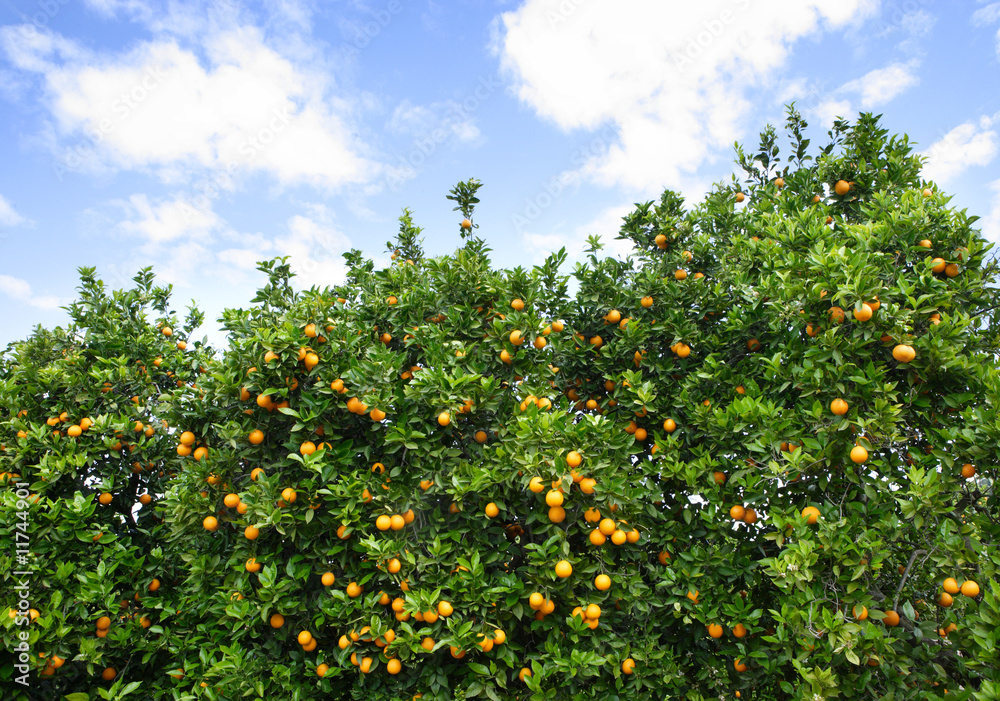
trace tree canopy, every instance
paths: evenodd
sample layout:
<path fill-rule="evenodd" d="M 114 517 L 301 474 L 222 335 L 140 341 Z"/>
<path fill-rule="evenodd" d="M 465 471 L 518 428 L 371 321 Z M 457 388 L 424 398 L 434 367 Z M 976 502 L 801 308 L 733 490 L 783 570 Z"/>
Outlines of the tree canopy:
<path fill-rule="evenodd" d="M 147 268 L 128 290 L 110 290 L 85 267 L 67 327 L 37 331 L 0 355 L 0 574 L 1 638 L 11 657 L 0 664 L 0 683 L 14 698 L 61 699 L 664 699 L 995 699 L 1000 697 L 1000 557 L 997 264 L 975 221 L 921 174 L 921 161 L 905 136 L 891 136 L 874 114 L 834 123 L 825 147 L 812 151 L 801 115 L 789 107 L 783 159 L 777 130 L 768 127 L 755 150 L 735 149 L 741 172 L 689 208 L 675 191 L 634 207 L 617 234 L 635 248 L 628 260 L 607 257 L 597 236 L 569 273 L 565 250 L 530 268 L 497 269 L 474 216 L 480 182 L 461 182 L 448 196 L 461 216 L 455 253 L 430 257 L 410 211 L 404 210 L 387 269 L 351 250 L 344 284 L 296 291 L 287 259 L 260 263 L 267 280 L 246 309 L 227 309 L 220 320 L 229 342 L 218 350 L 192 336 L 205 319 L 195 306 L 180 315 Z"/>

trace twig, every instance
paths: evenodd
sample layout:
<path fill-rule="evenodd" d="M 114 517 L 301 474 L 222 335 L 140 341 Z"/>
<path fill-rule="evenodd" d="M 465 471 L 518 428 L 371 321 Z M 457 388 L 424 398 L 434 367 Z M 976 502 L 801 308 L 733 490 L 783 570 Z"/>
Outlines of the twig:
<path fill-rule="evenodd" d="M 927 550 L 919 549 L 912 552 L 897 589 L 893 602 L 892 610 L 895 611 L 897 607 L 900 594 L 908 576 L 910 570 L 914 562 L 918 555 L 926 554 Z"/>

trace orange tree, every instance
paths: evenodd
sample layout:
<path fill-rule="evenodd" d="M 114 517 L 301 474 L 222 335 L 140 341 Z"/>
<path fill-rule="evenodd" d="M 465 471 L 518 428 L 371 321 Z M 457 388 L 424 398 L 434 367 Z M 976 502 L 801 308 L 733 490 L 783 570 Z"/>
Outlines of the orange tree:
<path fill-rule="evenodd" d="M 427 257 L 409 211 L 404 212 L 384 271 L 352 250 L 345 285 L 296 293 L 286 261 L 261 263 L 268 280 L 247 309 L 227 310 L 221 320 L 230 340 L 223 353 L 189 362 L 198 385 L 159 390 L 154 413 L 171 427 L 153 436 L 163 468 L 149 545 L 111 572 L 107 605 L 137 593 L 154 626 L 123 639 L 93 640 L 94 601 L 66 614 L 59 632 L 5 622 L 5 643 L 18 631 L 69 660 L 46 680 L 56 690 L 114 697 L 131 684 L 151 698 L 662 699 L 997 698 L 1000 600 L 998 502 L 994 482 L 998 463 L 996 267 L 974 222 L 925 180 L 905 138 L 890 137 L 872 115 L 834 124 L 828 146 L 810 155 L 801 116 L 789 109 L 791 156 L 781 162 L 776 131 L 768 128 L 755 152 L 736 151 L 744 177 L 717 187 L 692 209 L 671 191 L 626 216 L 620 235 L 635 246 L 631 261 L 606 258 L 596 238 L 570 276 L 563 273 L 564 251 L 531 269 L 496 270 L 473 220 L 479 182 L 462 182 L 448 195 L 460 213 L 460 248 L 451 256 Z M 75 496 L 55 493 L 42 468 L 65 444 L 42 448 L 15 436 L 25 351 L 48 336 L 40 331 L 5 362 L 5 456 L 51 512 Z M 13 495 L 7 495 L 3 544 L 12 550 Z M 113 682 L 101 681 L 100 670 L 113 661 L 121 672 Z M 62 544 L 48 567 L 75 556 Z M 153 575 L 163 582 L 155 596 L 144 591 Z"/>
<path fill-rule="evenodd" d="M 192 387 L 212 355 L 185 332 L 202 324 L 202 314 L 193 307 L 183 322 L 168 309 L 170 290 L 154 286 L 151 270 L 140 271 L 131 290 L 109 292 L 91 269 L 81 269 L 80 299 L 67 308 L 71 322 L 65 329 L 37 330 L 29 339 L 8 348 L 0 364 L 0 402 L 4 416 L 0 435 L 0 474 L 3 522 L 0 526 L 0 587 L 4 650 L 11 653 L 0 668 L 3 698 L 56 699 L 66 693 L 87 690 L 135 669 L 159 668 L 169 660 L 150 637 L 161 634 L 156 590 L 183 575 L 163 550 L 165 527 L 157 506 L 176 468 L 174 448 L 163 438 L 172 430 L 158 411 L 162 393 Z M 137 689 L 145 671 L 117 685 L 127 693 Z"/>

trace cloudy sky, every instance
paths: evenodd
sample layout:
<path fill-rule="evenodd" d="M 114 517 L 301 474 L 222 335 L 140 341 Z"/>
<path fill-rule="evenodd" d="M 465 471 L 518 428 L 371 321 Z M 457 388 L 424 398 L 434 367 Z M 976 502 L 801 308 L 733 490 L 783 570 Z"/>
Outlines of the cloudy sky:
<path fill-rule="evenodd" d="M 892 132 L 906 132 L 929 160 L 925 173 L 977 216 L 987 237 L 1000 241 L 1000 2 L 702 0 L 696 3 L 655 0 L 276 0 L 264 3 L 230 0 L 6 0 L 0 10 L 0 347 L 29 333 L 36 324 L 53 327 L 66 319 L 60 307 L 74 298 L 78 266 L 95 266 L 106 282 L 121 287 L 143 266 L 153 265 L 160 281 L 174 284 L 178 306 L 194 298 L 209 315 L 204 332 L 217 339 L 215 320 L 226 306 L 246 306 L 262 279 L 255 261 L 290 254 L 301 286 L 334 284 L 343 278 L 342 252 L 355 246 L 382 263 L 403 206 L 412 209 L 430 255 L 448 253 L 458 245 L 457 218 L 445 196 L 452 184 L 473 176 L 485 181 L 476 219 L 500 266 L 531 265 L 561 245 L 577 256 L 588 233 L 611 240 L 632 203 L 655 198 L 668 186 L 696 202 L 713 183 L 731 176 L 734 141 L 752 144 L 764 125 L 783 121 L 783 105 L 794 100 L 810 122 L 814 143 L 821 142 L 833 118 L 874 110 Z"/>

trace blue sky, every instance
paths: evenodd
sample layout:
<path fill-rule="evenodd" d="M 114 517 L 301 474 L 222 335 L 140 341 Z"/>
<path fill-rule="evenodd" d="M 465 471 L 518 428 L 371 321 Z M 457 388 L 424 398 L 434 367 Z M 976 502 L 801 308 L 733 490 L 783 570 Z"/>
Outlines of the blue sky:
<path fill-rule="evenodd" d="M 218 341 L 216 318 L 226 306 L 246 306 L 262 279 L 254 261 L 289 254 L 301 286 L 333 284 L 343 280 L 342 252 L 355 246 L 383 264 L 403 206 L 412 209 L 430 255 L 448 253 L 458 245 L 458 219 L 444 195 L 455 182 L 473 176 L 485 181 L 475 219 L 499 266 L 531 265 L 562 245 L 578 258 L 587 234 L 600 234 L 615 254 L 628 254 L 613 238 L 632 203 L 656 198 L 665 186 L 680 191 L 691 203 L 733 172 L 732 145 L 737 140 L 752 145 L 765 123 L 781 124 L 784 104 L 795 99 L 819 144 L 834 117 L 874 110 L 892 132 L 907 133 L 929 160 L 925 174 L 978 217 L 987 238 L 1000 241 L 1000 3 L 862 0 L 774 2 L 759 0 L 557 0 L 432 2 L 421 0 L 147 2 L 143 0 L 6 0 L 0 9 L 0 345 L 27 335 L 33 326 L 65 323 L 61 306 L 74 299 L 78 266 L 95 266 L 109 285 L 124 286 L 141 266 L 154 265 L 159 281 L 173 283 L 178 306 L 194 298 L 209 316 L 203 332 Z"/>

